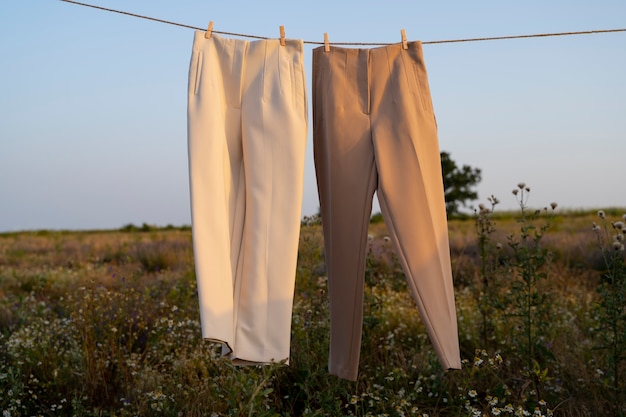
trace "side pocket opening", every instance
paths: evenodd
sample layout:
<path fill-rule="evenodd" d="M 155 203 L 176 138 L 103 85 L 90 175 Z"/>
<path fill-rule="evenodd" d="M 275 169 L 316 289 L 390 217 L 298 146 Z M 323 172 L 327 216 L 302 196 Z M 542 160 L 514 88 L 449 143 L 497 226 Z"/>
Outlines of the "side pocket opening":
<path fill-rule="evenodd" d="M 194 95 L 197 95 L 199 91 L 201 75 L 203 62 L 203 55 L 202 51 L 198 51 L 196 58 L 195 67 L 195 73 L 193 78 L 194 80 Z"/>
<path fill-rule="evenodd" d="M 304 70 L 300 62 L 292 62 L 292 72 L 294 88 L 294 96 L 298 110 L 299 109 L 305 112 L 305 118 L 307 118 L 308 107 L 306 90 L 305 83 L 305 79 Z"/>
<path fill-rule="evenodd" d="M 421 100 L 424 109 L 434 114 L 431 95 L 426 71 L 415 63 L 413 63 L 414 73 L 416 83 L 419 90 L 419 93 Z"/>

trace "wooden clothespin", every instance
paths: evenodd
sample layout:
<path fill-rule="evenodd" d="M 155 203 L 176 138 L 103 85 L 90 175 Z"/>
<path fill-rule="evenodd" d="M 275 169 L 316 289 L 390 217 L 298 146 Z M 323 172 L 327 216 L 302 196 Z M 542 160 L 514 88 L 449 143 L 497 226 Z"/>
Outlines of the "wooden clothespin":
<path fill-rule="evenodd" d="M 330 45 L 328 35 L 329 34 L 325 32 L 324 35 L 324 47 L 325 52 L 330 52 Z"/>
<path fill-rule="evenodd" d="M 205 38 L 208 39 L 209 39 L 211 35 L 213 30 L 213 26 L 214 22 L 212 21 L 210 21 L 208 27 L 208 28 L 205 34 Z"/>
<path fill-rule="evenodd" d="M 285 35 L 285 31 L 284 26 L 281 25 L 279 28 L 280 30 L 280 42 L 281 46 L 285 46 L 286 44 Z"/>
<path fill-rule="evenodd" d="M 406 50 L 408 49 L 408 45 L 406 36 L 406 32 L 405 29 L 401 29 L 402 49 Z"/>

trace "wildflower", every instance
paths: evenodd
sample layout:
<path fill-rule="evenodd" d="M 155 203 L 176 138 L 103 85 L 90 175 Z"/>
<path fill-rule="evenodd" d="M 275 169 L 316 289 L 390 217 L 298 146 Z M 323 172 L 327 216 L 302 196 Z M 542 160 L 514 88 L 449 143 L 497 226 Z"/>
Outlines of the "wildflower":
<path fill-rule="evenodd" d="M 372 242 L 374 238 L 374 236 L 370 234 L 368 234 L 367 239 L 368 242 Z"/>
<path fill-rule="evenodd" d="M 384 242 L 386 243 L 390 242 L 390 238 L 387 236 L 386 235 L 383 239 Z"/>
<path fill-rule="evenodd" d="M 472 398 L 474 398 L 478 395 L 477 394 L 476 390 L 471 390 L 468 392 L 468 396 Z"/>
<path fill-rule="evenodd" d="M 495 416 L 497 416 L 501 414 L 502 410 L 499 408 L 496 407 L 492 408 L 492 414 Z"/>
<path fill-rule="evenodd" d="M 615 251 L 623 251 L 624 249 L 624 245 L 620 242 L 616 240 L 616 241 L 613 242 L 612 246 Z"/>
<path fill-rule="evenodd" d="M 514 189 L 512 192 L 513 194 L 517 196 L 517 195 L 519 191 L 518 189 Z"/>
<path fill-rule="evenodd" d="M 613 222 L 612 225 L 616 230 L 624 230 L 625 226 L 624 222 L 619 221 L 617 222 Z"/>
<path fill-rule="evenodd" d="M 496 205 L 500 202 L 495 196 L 491 195 L 492 196 L 488 197 L 488 200 L 491 204 L 495 206 Z"/>
<path fill-rule="evenodd" d="M 601 227 L 594 222 L 592 224 L 592 230 L 595 232 L 599 232 L 601 231 Z"/>
<path fill-rule="evenodd" d="M 599 210 L 597 213 L 598 217 L 602 218 L 600 219 L 605 219 L 606 217 L 606 215 L 604 211 L 603 210 Z"/>
<path fill-rule="evenodd" d="M 547 404 L 545 400 L 541 399 L 543 400 L 541 400 L 537 403 L 539 403 L 539 405 L 544 406 Z"/>
<path fill-rule="evenodd" d="M 501 250 L 503 246 L 502 243 L 498 242 L 496 245 L 496 249 L 499 250 Z"/>
<path fill-rule="evenodd" d="M 550 205 L 553 210 L 557 208 L 556 207 L 559 205 L 555 202 L 551 202 L 553 203 L 550 203 Z"/>
<path fill-rule="evenodd" d="M 519 189 L 524 189 L 526 186 L 527 185 L 523 182 L 519 182 L 521 183 L 517 183 L 519 184 L 517 185 Z"/>

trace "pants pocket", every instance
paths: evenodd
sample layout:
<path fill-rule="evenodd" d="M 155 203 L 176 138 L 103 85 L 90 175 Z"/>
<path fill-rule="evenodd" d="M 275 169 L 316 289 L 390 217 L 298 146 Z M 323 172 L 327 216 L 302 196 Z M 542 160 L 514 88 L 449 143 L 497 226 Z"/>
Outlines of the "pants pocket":
<path fill-rule="evenodd" d="M 434 112 L 427 74 L 425 69 L 417 63 L 413 62 L 412 64 L 413 68 L 413 73 L 415 81 L 417 88 L 417 93 L 419 94 L 423 108 L 430 113 L 434 115 Z"/>
<path fill-rule="evenodd" d="M 305 79 L 304 70 L 300 62 L 292 62 L 292 83 L 294 91 L 294 97 L 296 108 L 304 113 L 305 118 L 309 117 L 308 116 L 308 107 L 305 83 Z"/>
<path fill-rule="evenodd" d="M 194 95 L 199 94 L 201 75 L 203 63 L 203 53 L 204 52 L 200 51 L 195 52 L 192 61 L 191 67 L 190 82 L 194 82 Z"/>

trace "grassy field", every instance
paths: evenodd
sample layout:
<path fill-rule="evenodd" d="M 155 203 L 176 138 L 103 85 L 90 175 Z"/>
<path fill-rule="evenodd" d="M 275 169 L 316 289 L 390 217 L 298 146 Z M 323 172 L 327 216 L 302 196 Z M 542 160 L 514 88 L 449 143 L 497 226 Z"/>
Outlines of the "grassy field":
<path fill-rule="evenodd" d="M 532 211 L 524 207 L 517 213 L 501 213 L 482 207 L 473 217 L 451 220 L 449 225 L 463 370 L 444 373 L 437 361 L 388 239 L 384 222 L 371 223 L 364 303 L 364 330 L 359 379 L 353 383 L 330 376 L 326 370 L 329 330 L 327 296 L 321 226 L 313 219 L 302 224 L 293 315 L 290 365 L 237 368 L 219 356 L 218 347 L 201 340 L 190 230 L 186 228 L 127 227 L 113 231 L 43 231 L 0 234 L 0 409 L 4 416 L 298 416 L 483 416 L 624 416 L 626 412 L 626 273 L 623 247 L 619 248 L 623 210 L 607 210 L 603 219 L 593 212 Z"/>

